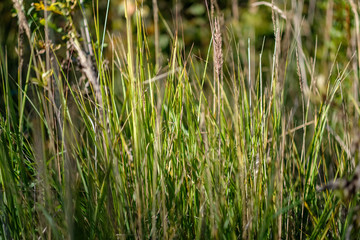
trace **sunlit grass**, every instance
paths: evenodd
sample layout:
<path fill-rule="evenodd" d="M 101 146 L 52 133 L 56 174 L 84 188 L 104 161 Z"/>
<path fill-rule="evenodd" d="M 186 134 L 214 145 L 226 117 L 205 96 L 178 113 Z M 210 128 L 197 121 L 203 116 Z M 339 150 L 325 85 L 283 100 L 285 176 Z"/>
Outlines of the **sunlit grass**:
<path fill-rule="evenodd" d="M 112 53 L 106 61 L 103 46 L 105 30 L 101 33 L 99 19 L 95 16 L 96 35 L 93 41 L 102 43 L 100 48 L 93 44 L 97 78 L 88 85 L 82 82 L 79 71 L 92 67 L 76 69 L 76 63 L 72 62 L 66 70 L 55 55 L 53 80 L 57 97 L 53 103 L 48 91 L 51 85 L 35 85 L 31 78 L 35 77 L 33 60 L 40 61 L 31 55 L 24 86 L 18 88 L 22 101 L 14 101 L 10 88 L 6 53 L 1 49 L 2 107 L 0 122 L 0 218 L 2 239 L 25 239 L 42 237 L 48 239 L 156 239 L 256 239 L 305 239 L 357 237 L 358 195 L 340 199 L 330 191 L 318 191 L 318 187 L 337 178 L 353 174 L 358 150 L 350 152 L 352 135 L 348 126 L 339 116 L 345 115 L 354 125 L 358 125 L 356 101 L 345 101 L 351 90 L 343 86 L 350 80 L 349 62 L 343 63 L 343 69 L 332 69 L 330 73 L 315 72 L 315 60 L 307 70 L 310 77 L 309 89 L 303 89 L 296 39 L 292 40 L 285 66 L 280 66 L 279 22 L 274 21 L 275 38 L 268 41 L 274 41 L 274 49 L 265 49 L 271 55 L 267 65 L 263 65 L 264 49 L 252 55 L 252 39 L 247 40 L 247 51 L 241 51 L 233 33 L 215 24 L 219 19 L 210 17 L 213 35 L 207 55 L 202 61 L 196 58 L 176 33 L 171 38 L 171 52 L 162 72 L 158 73 L 158 59 L 151 55 L 151 48 L 139 10 L 132 15 L 126 11 L 127 42 L 110 34 L 108 45 Z M 322 90 L 314 76 L 329 76 Z M 299 100 L 297 108 L 286 105 L 289 97 Z M 278 76 L 284 71 L 284 83 Z M 302 56 L 306 61 L 314 56 Z M 252 66 L 252 58 L 259 62 Z M 255 78 L 250 77 L 254 67 Z"/>

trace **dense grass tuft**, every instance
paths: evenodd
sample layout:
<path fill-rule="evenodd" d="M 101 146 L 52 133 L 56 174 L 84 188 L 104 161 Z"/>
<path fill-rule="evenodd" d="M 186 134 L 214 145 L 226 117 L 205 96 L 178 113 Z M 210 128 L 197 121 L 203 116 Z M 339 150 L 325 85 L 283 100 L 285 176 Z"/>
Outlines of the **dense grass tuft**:
<path fill-rule="evenodd" d="M 318 63 L 317 51 L 326 42 L 316 42 L 309 48 L 301 43 L 301 17 L 293 6 L 294 15 L 270 4 L 259 3 L 255 5 L 268 8 L 272 14 L 273 36 L 263 39 L 261 49 L 256 48 L 254 38 L 243 38 L 237 31 L 237 23 L 226 21 L 214 1 L 207 3 L 209 27 L 212 34 L 205 57 L 200 58 L 184 43 L 184 36 L 167 25 L 153 0 L 155 24 L 166 24 L 170 41 L 169 55 L 166 62 L 159 46 L 159 28 L 156 26 L 155 40 L 148 36 L 140 9 L 130 12 L 132 1 L 125 0 L 126 38 L 108 33 L 101 27 L 97 2 L 92 6 L 94 26 L 87 26 L 84 3 L 72 5 L 34 5 L 53 18 L 58 14 L 68 23 L 66 36 L 62 39 L 66 44 L 65 55 L 58 53 L 51 41 L 54 37 L 49 20 L 29 34 L 26 17 L 18 2 L 13 0 L 23 40 L 18 47 L 30 50 L 28 55 L 19 55 L 19 76 L 14 80 L 8 72 L 7 51 L 2 48 L 0 52 L 0 74 L 2 81 L 0 128 L 0 207 L 1 239 L 150 239 L 359 239 L 359 167 L 355 172 L 359 156 L 359 132 L 358 59 L 356 53 L 346 58 L 340 58 L 345 50 L 339 46 L 333 59 L 323 59 Z M 74 7 L 79 8 L 84 21 L 83 38 L 75 20 Z M 39 38 L 45 42 L 44 50 L 39 47 Z M 109 8 L 108 3 L 104 12 L 107 19 Z M 333 179 L 344 179 L 332 184 Z"/>

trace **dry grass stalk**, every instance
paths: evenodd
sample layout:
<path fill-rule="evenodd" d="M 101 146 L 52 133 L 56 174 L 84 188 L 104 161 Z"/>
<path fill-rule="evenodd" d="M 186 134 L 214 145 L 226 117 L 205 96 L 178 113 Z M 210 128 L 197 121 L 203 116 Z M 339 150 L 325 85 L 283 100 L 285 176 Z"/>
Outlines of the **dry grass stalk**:
<path fill-rule="evenodd" d="M 22 8 L 22 0 L 11 0 L 13 1 L 13 5 L 17 12 L 19 23 L 20 26 L 24 29 L 27 36 L 30 42 L 31 37 L 31 33 L 30 28 L 27 22 L 24 12 Z"/>
<path fill-rule="evenodd" d="M 330 31 L 332 27 L 333 22 L 334 8 L 334 2 L 333 0 L 329 0 L 327 3 L 327 7 L 325 21 L 325 25 L 324 29 L 323 40 L 324 42 L 328 42 L 331 40 Z M 327 72 L 328 72 L 328 57 L 329 47 L 327 46 L 325 46 L 325 50 L 324 50 L 322 63 L 321 63 L 324 67 L 324 71 Z"/>
<path fill-rule="evenodd" d="M 25 14 L 22 5 L 23 7 L 23 1 L 21 0 L 12 0 L 14 8 L 16 10 L 19 23 L 19 28 L 20 32 L 25 32 L 26 35 L 28 39 L 30 47 L 33 51 L 34 49 L 38 56 L 39 55 L 37 50 L 32 41 L 32 36 L 28 22 L 27 22 Z M 38 69 L 35 53 L 32 58 L 33 58 L 33 62 L 35 69 Z M 37 79 L 40 79 L 40 75 L 38 71 L 35 71 L 35 72 Z M 21 56 L 18 57 L 22 58 Z"/>
<path fill-rule="evenodd" d="M 214 12 L 215 0 L 211 0 L 210 8 L 211 8 L 210 12 L 211 16 L 210 14 L 211 18 L 211 25 L 214 18 Z"/>
<path fill-rule="evenodd" d="M 285 12 L 280 9 L 280 8 L 273 4 L 273 2 L 271 3 L 263 1 L 259 1 L 261 2 L 256 2 L 251 4 L 252 7 L 255 7 L 263 5 L 263 6 L 267 6 L 273 9 L 271 10 L 274 11 L 279 14 L 282 18 L 286 20 L 287 18 Z"/>
<path fill-rule="evenodd" d="M 239 18 L 239 12 L 238 1 L 236 0 L 232 0 L 232 6 L 233 18 L 236 20 L 240 19 Z"/>
<path fill-rule="evenodd" d="M 220 26 L 219 19 L 217 16 L 214 21 L 214 35 L 213 39 L 214 53 L 214 66 L 215 76 L 217 80 L 221 80 L 222 76 L 223 55 L 222 48 L 222 39 Z"/>
<path fill-rule="evenodd" d="M 71 40 L 71 44 L 74 48 L 78 55 L 78 56 L 82 70 L 82 71 L 88 79 L 89 81 L 92 85 L 95 95 L 95 97 L 99 105 L 102 106 L 103 101 L 102 98 L 100 87 L 100 85 L 98 81 L 97 76 L 94 70 L 93 69 L 92 64 L 90 60 L 86 55 L 84 51 L 81 49 L 80 44 L 76 38 L 72 36 Z"/>
<path fill-rule="evenodd" d="M 219 130 L 217 133 L 217 162 L 214 162 L 214 168 L 216 168 L 216 178 L 215 183 L 217 190 L 212 198 L 219 198 L 217 204 L 214 204 L 212 210 L 212 215 L 218 217 L 213 217 L 211 221 L 212 223 L 212 234 L 211 232 L 213 238 L 218 238 L 218 232 L 219 228 L 218 223 L 222 217 L 218 205 L 222 200 L 217 193 L 222 193 L 222 185 L 220 176 L 222 175 L 222 162 L 223 164 L 221 153 L 221 101 L 223 74 L 223 53 L 222 48 L 221 17 L 218 16 L 220 11 L 217 5 L 216 0 L 211 0 L 210 3 L 210 15 L 209 15 L 211 31 L 212 31 L 213 55 L 213 64 L 214 80 L 213 87 L 214 85 L 213 109 L 213 113 L 216 115 L 218 128 Z M 215 14 L 215 7 L 217 12 Z"/>
<path fill-rule="evenodd" d="M 282 89 L 285 81 L 286 69 L 288 57 L 288 53 L 290 48 L 291 42 L 291 32 L 292 30 L 291 23 L 290 21 L 286 21 L 285 26 L 284 33 L 283 35 L 285 36 L 281 39 L 281 57 L 279 61 L 279 65 L 282 66 L 284 66 L 279 69 L 279 81 Z"/>
<path fill-rule="evenodd" d="M 306 72 L 304 54 L 302 49 L 301 30 L 301 23 L 303 8 L 303 1 L 298 1 L 300 2 L 293 2 L 293 6 L 292 6 L 294 14 L 292 19 L 294 28 L 294 38 L 296 42 L 297 46 L 298 56 L 298 63 L 301 74 L 302 80 L 303 89 L 304 89 L 306 94 L 308 89 L 307 78 Z"/>
<path fill-rule="evenodd" d="M 159 29 L 158 24 L 159 26 L 158 19 L 158 9 L 157 0 L 153 0 L 152 2 L 153 2 L 154 27 L 155 43 L 155 52 L 156 68 L 158 69 L 160 66 L 160 56 L 159 39 Z"/>
<path fill-rule="evenodd" d="M 299 79 L 299 84 L 301 93 L 304 95 L 304 90 L 302 78 L 300 67 L 299 62 L 299 57 L 298 50 L 299 49 L 295 48 L 296 58 L 297 68 L 297 72 Z"/>
<path fill-rule="evenodd" d="M 272 8 L 271 6 L 272 12 L 272 20 L 274 28 L 275 46 L 274 54 L 273 63 L 274 68 L 272 72 L 274 81 L 273 87 L 275 87 L 276 97 L 275 101 L 279 108 L 282 102 L 283 83 L 281 77 L 279 80 L 279 61 L 281 49 L 281 41 L 278 12 L 275 12 L 274 1 L 271 2 Z M 283 115 L 282 126 L 282 141 L 280 145 L 280 152 L 277 156 L 276 168 L 277 168 L 276 181 L 277 195 L 278 193 L 277 199 L 278 197 L 277 207 L 280 209 L 283 203 L 283 165 L 285 142 L 285 118 Z M 282 216 L 281 213 L 278 217 L 277 230 L 275 238 L 281 239 L 282 231 L 281 222 L 282 224 Z M 276 144 L 274 140 L 273 144 Z"/>
<path fill-rule="evenodd" d="M 22 25 L 19 25 L 18 43 L 18 56 L 19 61 L 18 74 L 19 84 L 19 88 L 21 88 L 22 84 L 22 72 L 24 60 L 23 52 L 24 46 L 24 29 Z M 21 107 L 23 99 L 22 98 L 22 94 L 19 94 L 19 104 Z M 21 127 L 20 130 L 21 131 L 22 131 Z"/>
<path fill-rule="evenodd" d="M 87 18 L 85 16 L 85 12 L 84 12 L 83 13 L 84 15 L 83 19 L 84 29 L 87 46 L 87 49 L 90 56 L 92 56 L 94 55 L 91 43 L 91 40 L 89 28 Z M 83 10 L 84 11 L 85 9 L 84 4 L 84 0 L 80 0 L 80 3 Z"/>
<path fill-rule="evenodd" d="M 280 96 L 281 96 L 282 87 L 282 83 L 279 80 L 279 61 L 281 46 L 281 42 L 279 22 L 278 14 L 274 11 L 274 7 L 272 7 L 272 20 L 274 29 L 275 45 L 275 50 L 274 57 L 273 62 L 274 60 L 274 73 L 273 71 L 274 76 L 273 76 L 276 83 L 274 86 L 275 87 L 277 92 L 275 93 Z M 272 0 L 272 6 L 274 6 L 274 2 Z M 281 101 L 280 98 L 277 98 L 277 100 Z"/>
<path fill-rule="evenodd" d="M 213 55 L 214 65 L 214 82 L 215 80 L 214 86 L 217 86 L 217 120 L 218 124 L 220 130 L 221 128 L 221 89 L 223 78 L 223 68 L 222 70 L 223 62 L 222 41 L 222 39 L 220 23 L 219 17 L 215 17 L 214 22 L 213 39 L 214 57 Z M 219 161 L 221 158 L 221 151 L 220 153 L 221 145 L 221 132 L 219 133 L 218 144 L 218 155 Z"/>
<path fill-rule="evenodd" d="M 355 5 L 354 1 L 353 0 L 349 0 L 350 5 L 354 15 L 355 23 L 356 38 L 357 52 L 357 57 L 358 69 L 360 69 L 360 24 L 359 15 L 357 9 L 358 9 L 358 5 Z M 358 88 L 359 84 L 358 79 L 356 76 L 356 81 L 354 81 L 354 95 L 355 99 L 358 99 Z"/>

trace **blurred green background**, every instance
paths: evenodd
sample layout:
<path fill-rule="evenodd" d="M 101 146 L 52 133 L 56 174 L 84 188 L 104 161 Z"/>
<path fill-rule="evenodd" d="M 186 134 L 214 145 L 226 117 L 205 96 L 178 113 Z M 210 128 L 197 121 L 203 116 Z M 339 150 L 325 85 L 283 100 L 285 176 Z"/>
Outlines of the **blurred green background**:
<path fill-rule="evenodd" d="M 308 0 L 304 2 L 302 18 L 302 35 L 304 50 L 313 51 L 317 42 L 318 48 L 317 59 L 325 64 L 334 60 L 337 50 L 340 45 L 342 49 L 338 57 L 339 62 L 343 62 L 343 58 L 349 58 L 351 53 L 350 45 L 352 37 L 353 21 L 352 13 L 348 2 L 343 0 L 321 1 Z M 193 45 L 192 53 L 201 58 L 206 54 L 211 37 L 209 22 L 205 1 L 183 0 L 170 1 L 158 0 L 160 37 L 159 42 L 162 53 L 162 63 L 166 62 L 171 46 L 171 34 L 177 33 L 185 45 L 185 49 L 190 50 Z M 242 47 L 246 48 L 248 37 L 255 44 L 257 52 L 261 50 L 262 42 L 265 37 L 265 50 L 272 54 L 273 38 L 272 12 L 270 7 L 262 5 L 255 7 L 250 7 L 255 1 L 242 1 L 224 0 L 217 3 L 224 17 L 224 24 L 229 35 L 234 34 Z M 6 50 L 9 66 L 9 72 L 12 77 L 16 76 L 17 69 L 16 65 L 17 59 L 16 49 L 18 38 L 18 31 L 17 20 L 11 0 L 0 1 L 0 14 L 2 22 L 0 26 L 0 46 Z M 124 0 L 111 0 L 107 28 L 108 32 L 121 37 L 125 36 Z M 152 0 L 137 1 L 138 8 L 142 11 L 146 32 L 150 42 L 153 43 L 154 31 L 152 4 Z M 41 21 L 43 11 L 36 11 L 33 4 L 40 1 L 24 1 L 28 20 L 33 31 Z M 67 22 L 59 16 L 52 17 L 56 44 L 66 44 L 66 41 L 62 41 L 62 36 L 66 34 L 63 29 Z M 84 5 L 92 34 L 95 34 L 92 13 L 96 1 L 85 0 Z M 104 23 L 107 1 L 99 1 L 99 18 L 102 28 Z M 294 1 L 274 1 L 280 9 L 290 9 L 287 14 L 294 14 L 291 10 Z M 82 27 L 80 4 L 75 4 L 79 15 L 78 28 Z M 129 8 L 134 8 L 134 2 L 130 1 Z M 237 6 L 237 12 L 234 12 L 234 1 Z M 283 30 L 286 25 L 282 22 Z M 309 51 L 308 55 L 315 55 Z"/>

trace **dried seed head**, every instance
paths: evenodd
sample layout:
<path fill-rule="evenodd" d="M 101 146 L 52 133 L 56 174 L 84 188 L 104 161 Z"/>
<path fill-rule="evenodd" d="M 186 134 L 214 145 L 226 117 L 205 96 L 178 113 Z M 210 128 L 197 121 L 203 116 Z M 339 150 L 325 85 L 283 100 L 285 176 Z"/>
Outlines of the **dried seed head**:
<path fill-rule="evenodd" d="M 304 94 L 303 84 L 302 83 L 302 79 L 300 67 L 299 60 L 298 52 L 297 48 L 295 48 L 296 58 L 297 68 L 297 72 L 299 79 L 300 89 L 302 94 Z"/>
<path fill-rule="evenodd" d="M 215 70 L 215 74 L 218 78 L 221 74 L 221 73 L 223 62 L 222 43 L 221 29 L 218 17 L 215 18 L 214 27 L 214 34 L 213 38 L 214 50 L 214 58 Z"/>

